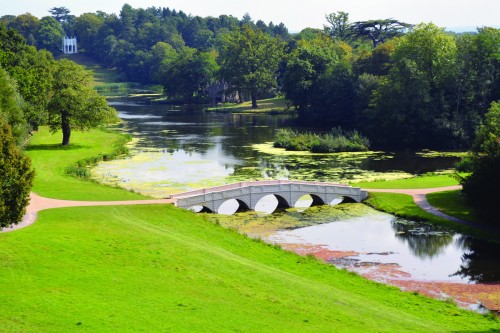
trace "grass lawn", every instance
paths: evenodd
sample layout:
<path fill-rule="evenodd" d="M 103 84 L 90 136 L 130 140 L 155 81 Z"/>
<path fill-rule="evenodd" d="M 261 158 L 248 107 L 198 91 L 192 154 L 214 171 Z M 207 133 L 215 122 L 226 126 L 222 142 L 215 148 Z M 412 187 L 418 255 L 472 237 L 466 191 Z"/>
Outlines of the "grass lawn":
<path fill-rule="evenodd" d="M 251 100 L 240 104 L 230 103 L 225 103 L 224 105 L 215 107 L 208 108 L 207 111 L 219 112 L 238 113 L 250 112 L 253 113 L 276 113 L 287 112 L 289 109 L 288 101 L 282 97 L 278 97 L 280 98 L 275 98 L 260 100 L 257 101 L 258 108 L 253 110 Z"/>
<path fill-rule="evenodd" d="M 394 180 L 386 181 L 362 182 L 352 184 L 353 186 L 360 187 L 368 189 L 395 189 L 430 188 L 450 186 L 459 184 L 457 180 L 447 174 L 442 174 L 438 175 L 424 175 L 411 178 Z"/>
<path fill-rule="evenodd" d="M 0 262 L 0 332 L 279 332 L 481 332 L 500 328 L 500 322 L 492 317 L 458 309 L 455 305 L 400 291 L 395 288 L 376 283 L 310 258 L 288 253 L 208 222 L 192 213 L 165 205 L 146 206 L 84 207 L 57 209 L 41 212 L 38 221 L 28 228 L 0 235 L 0 252 L 3 258 Z"/>
<path fill-rule="evenodd" d="M 478 223 L 481 223 L 481 220 L 478 215 L 474 210 L 474 208 L 469 205 L 461 194 L 461 191 L 455 190 L 457 191 L 448 191 L 432 193 L 428 194 L 426 197 L 429 203 L 443 212 L 447 214 L 461 219 Z"/>
<path fill-rule="evenodd" d="M 69 59 L 83 66 L 88 70 L 92 70 L 94 73 L 94 79 L 91 86 L 96 86 L 108 84 L 122 81 L 117 71 L 113 69 L 104 68 L 98 64 L 92 59 L 83 54 L 79 53 L 78 54 L 64 55 L 60 56 Z"/>
<path fill-rule="evenodd" d="M 144 199 L 144 196 L 116 188 L 103 186 L 95 183 L 66 175 L 66 168 L 80 160 L 112 152 L 116 144 L 123 140 L 117 133 L 110 133 L 99 130 L 93 130 L 89 132 L 79 132 L 73 131 L 71 135 L 71 144 L 68 148 L 61 146 L 62 136 L 60 132 L 51 135 L 47 127 L 42 127 L 32 138 L 25 152 L 31 157 L 36 174 L 32 191 L 42 196 L 53 198 L 73 200 L 121 200 Z"/>
<path fill-rule="evenodd" d="M 0 332 L 285 332 L 472 332 L 500 330 L 500 322 L 497 318 L 459 309 L 453 304 L 432 299 L 373 282 L 308 257 L 302 257 L 249 238 L 210 222 L 195 214 L 169 205 L 77 207 L 41 211 L 36 223 L 24 229 L 0 234 Z M 126 199 L 138 196 L 120 189 L 109 188 L 67 176 L 64 172 L 65 167 L 77 160 L 109 151 L 120 136 L 95 130 L 90 133 L 74 133 L 72 138 L 74 146 L 66 149 L 59 146 L 60 135 L 51 136 L 46 129 L 41 129 L 33 138 L 28 150 L 36 170 L 35 191 L 39 194 L 70 199 Z"/>

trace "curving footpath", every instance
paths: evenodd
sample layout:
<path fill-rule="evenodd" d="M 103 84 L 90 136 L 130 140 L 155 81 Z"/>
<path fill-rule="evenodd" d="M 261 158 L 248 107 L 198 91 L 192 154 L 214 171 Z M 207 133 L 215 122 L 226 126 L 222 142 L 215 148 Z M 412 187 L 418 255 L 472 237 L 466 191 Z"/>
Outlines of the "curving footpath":
<path fill-rule="evenodd" d="M 442 187 L 434 188 L 412 189 L 366 189 L 370 192 L 379 192 L 394 193 L 407 194 L 412 196 L 415 203 L 421 208 L 425 211 L 436 216 L 461 224 L 466 226 L 475 228 L 487 231 L 496 233 L 500 233 L 499 229 L 465 220 L 460 219 L 446 214 L 440 211 L 429 203 L 426 198 L 427 194 L 431 193 L 454 190 L 461 190 L 463 186 L 459 185 L 455 185 L 453 186 Z"/>
<path fill-rule="evenodd" d="M 22 221 L 17 224 L 10 227 L 1 229 L 1 232 L 7 232 L 23 228 L 34 223 L 37 217 L 39 211 L 48 209 L 69 207 L 84 206 L 101 206 L 124 205 L 165 204 L 170 204 L 174 202 L 174 199 L 164 199 L 142 200 L 112 201 L 78 201 L 54 199 L 42 197 L 34 193 L 30 193 L 30 202 L 26 209 L 26 213 L 24 216 Z"/>
<path fill-rule="evenodd" d="M 124 205 L 163 204 L 170 204 L 174 203 L 174 199 L 133 200 L 121 201 L 82 201 L 64 200 L 47 198 L 31 193 L 30 196 L 30 203 L 26 209 L 26 213 L 22 221 L 17 224 L 7 228 L 3 228 L 0 232 L 7 232 L 17 230 L 33 224 L 37 217 L 39 211 L 47 209 L 82 206 L 101 206 Z M 497 233 L 500 233 L 498 229 L 493 228 L 457 218 L 446 214 L 440 211 L 429 203 L 426 198 L 426 194 L 437 192 L 462 189 L 461 185 L 435 188 L 413 189 L 368 189 L 369 192 L 375 192 L 398 193 L 411 195 L 415 203 L 424 210 L 429 213 L 448 220 L 467 226 Z"/>

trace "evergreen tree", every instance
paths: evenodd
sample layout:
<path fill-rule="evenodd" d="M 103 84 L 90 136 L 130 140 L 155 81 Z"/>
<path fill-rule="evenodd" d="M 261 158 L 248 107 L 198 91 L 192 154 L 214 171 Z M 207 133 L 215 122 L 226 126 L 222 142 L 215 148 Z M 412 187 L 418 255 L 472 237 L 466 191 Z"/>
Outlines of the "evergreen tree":
<path fill-rule="evenodd" d="M 7 227 L 13 224 L 20 222 L 26 210 L 29 200 L 29 194 L 31 189 L 34 176 L 34 172 L 31 168 L 31 161 L 28 156 L 23 156 L 17 147 L 11 132 L 10 126 L 0 118 L 0 212 L 0 228 Z"/>

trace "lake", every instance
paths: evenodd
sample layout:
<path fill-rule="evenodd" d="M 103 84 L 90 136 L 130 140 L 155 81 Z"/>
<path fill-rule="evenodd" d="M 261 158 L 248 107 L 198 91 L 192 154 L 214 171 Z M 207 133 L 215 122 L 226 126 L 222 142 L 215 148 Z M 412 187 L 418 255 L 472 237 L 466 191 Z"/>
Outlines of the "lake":
<path fill-rule="evenodd" d="M 115 129 L 132 135 L 131 155 L 123 159 L 103 162 L 92 170 L 93 178 L 104 183 L 116 185 L 155 197 L 165 197 L 174 193 L 240 181 L 262 179 L 290 179 L 344 182 L 356 180 L 395 179 L 428 172 L 437 172 L 452 168 L 458 158 L 412 152 L 382 152 L 319 154 L 288 152 L 272 148 L 272 143 L 276 129 L 286 127 L 303 130 L 290 115 L 239 114 L 209 113 L 198 110 L 186 110 L 172 106 L 137 103 L 125 99 L 111 101 L 123 122 Z M 476 240 L 449 230 L 436 228 L 426 224 L 403 220 L 374 210 L 362 204 L 341 204 L 334 207 L 293 208 L 273 214 L 249 212 L 230 216 L 216 215 L 206 216 L 209 220 L 279 245 L 286 249 L 302 254 L 311 254 L 339 267 L 351 270 L 372 279 L 441 298 L 452 297 L 464 306 L 478 309 L 482 303 L 492 308 L 500 306 L 500 260 L 494 253 L 500 253 L 498 245 Z M 273 200 L 262 202 L 263 210 L 274 211 Z M 238 207 L 227 206 L 228 213 L 233 213 Z M 485 294 L 496 295 L 493 303 Z"/>

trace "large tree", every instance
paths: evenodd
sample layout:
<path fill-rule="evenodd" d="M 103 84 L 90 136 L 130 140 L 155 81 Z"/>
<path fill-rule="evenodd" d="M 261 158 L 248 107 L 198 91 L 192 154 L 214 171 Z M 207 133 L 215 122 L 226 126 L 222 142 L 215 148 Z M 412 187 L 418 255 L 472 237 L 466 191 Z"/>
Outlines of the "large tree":
<path fill-rule="evenodd" d="M 187 102 L 193 102 L 195 97 L 199 99 L 203 97 L 205 90 L 213 80 L 218 67 L 216 62 L 214 53 L 200 52 L 192 48 L 184 47 L 182 51 L 177 54 L 174 58 L 164 64 L 161 79 L 165 94 L 171 97 L 177 97 L 182 99 Z"/>
<path fill-rule="evenodd" d="M 47 16 L 40 19 L 40 27 L 38 31 L 37 44 L 38 48 L 43 48 L 55 54 L 60 53 L 61 49 L 62 38 L 64 35 L 64 30 L 60 24 L 53 17 Z"/>
<path fill-rule="evenodd" d="M 303 121 L 314 122 L 326 126 L 334 124 L 343 125 L 337 121 L 346 122 L 350 120 L 343 113 L 349 113 L 352 105 L 352 94 L 353 90 L 351 70 L 348 61 L 352 54 L 349 46 L 343 42 L 335 41 L 324 35 L 318 35 L 312 40 L 300 40 L 289 58 L 284 75 L 284 85 L 283 89 L 287 98 L 290 99 L 299 112 L 299 116 Z"/>
<path fill-rule="evenodd" d="M 409 29 L 413 25 L 406 23 L 393 19 L 377 19 L 379 20 L 360 21 L 352 24 L 352 29 L 358 37 L 371 40 L 374 48 L 379 44 L 384 42 L 391 38 L 403 35 L 405 31 Z"/>
<path fill-rule="evenodd" d="M 331 13 L 324 16 L 329 24 L 329 26 L 324 25 L 324 31 L 334 38 L 347 42 L 351 40 L 354 32 L 351 24 L 349 21 L 349 14 L 343 11 L 339 11 L 336 13 Z"/>
<path fill-rule="evenodd" d="M 9 75 L 4 69 L 0 67 L 0 119 L 6 122 L 10 125 L 13 132 L 13 136 L 18 146 L 22 145 L 26 139 L 28 134 L 28 126 L 23 114 L 22 105 L 24 104 L 17 90 L 17 86 L 14 80 L 11 79 Z"/>
<path fill-rule="evenodd" d="M 7 227 L 13 224 L 17 224 L 22 218 L 25 212 L 25 209 L 29 202 L 29 195 L 34 176 L 34 172 L 31 168 L 31 162 L 29 157 L 23 156 L 16 146 L 14 138 L 12 136 L 10 126 L 0 118 L 0 211 L 0 228 Z"/>
<path fill-rule="evenodd" d="M 472 160 L 472 174 L 461 179 L 463 190 L 470 202 L 479 208 L 478 211 L 486 217 L 490 218 L 489 221 L 498 224 L 498 216 L 496 206 L 498 203 L 498 195 L 494 195 L 496 194 L 500 185 L 500 154 L 500 101 L 492 103 L 486 115 L 483 123 L 479 128 L 473 149 Z"/>
<path fill-rule="evenodd" d="M 234 31 L 224 36 L 219 59 L 221 68 L 220 73 L 223 79 L 233 85 L 236 89 L 245 91 L 250 94 L 253 108 L 257 108 L 257 97 L 266 89 L 276 85 L 276 81 L 278 65 L 282 58 L 284 50 L 284 43 L 278 38 L 274 38 L 267 35 L 259 29 L 254 29 L 247 25 L 243 25 L 240 30 Z"/>
<path fill-rule="evenodd" d="M 447 148 L 454 145 L 465 144 L 460 122 L 461 118 L 458 109 L 454 107 L 455 100 L 453 94 L 456 75 L 456 45 L 453 37 L 447 34 L 440 28 L 432 24 L 420 24 L 413 31 L 400 39 L 392 56 L 393 64 L 387 79 L 382 80 L 380 86 L 374 95 L 373 106 L 365 114 L 365 123 L 374 139 L 378 144 L 395 146 L 420 148 L 424 147 Z"/>
<path fill-rule="evenodd" d="M 8 27 L 14 29 L 18 32 L 25 37 L 26 40 L 29 45 L 34 45 L 39 27 L 40 23 L 39 19 L 29 13 L 25 13 L 27 14 L 22 14 L 17 16 L 13 21 L 8 24 Z"/>
<path fill-rule="evenodd" d="M 63 134 L 62 145 L 70 145 L 70 140 L 71 130 L 87 130 L 110 122 L 117 121 L 117 117 L 115 109 L 109 107 L 104 97 L 97 94 L 98 93 L 89 86 L 92 79 L 92 72 L 86 70 L 81 66 L 67 59 L 62 59 L 55 62 L 54 85 L 54 93 L 49 104 L 49 118 L 48 125 L 53 132 L 61 129 Z"/>
<path fill-rule="evenodd" d="M 0 64 L 17 83 L 19 92 L 27 104 L 24 109 L 24 115 L 32 129 L 36 130 L 38 126 L 45 123 L 47 117 L 46 108 L 51 95 L 53 79 L 53 58 L 51 53 L 45 50 L 41 50 L 37 51 L 34 47 L 27 46 L 22 37 L 12 29 L 7 29 L 2 25 L 0 25 Z"/>

